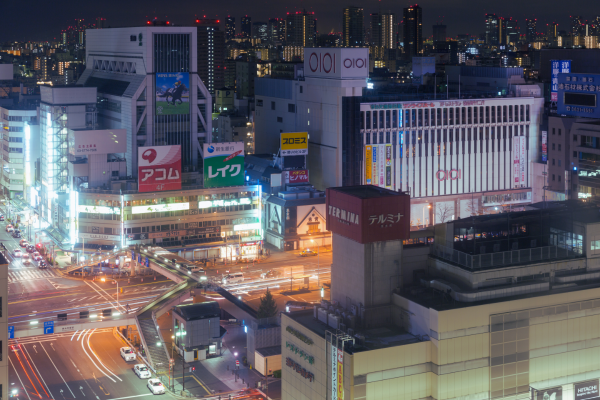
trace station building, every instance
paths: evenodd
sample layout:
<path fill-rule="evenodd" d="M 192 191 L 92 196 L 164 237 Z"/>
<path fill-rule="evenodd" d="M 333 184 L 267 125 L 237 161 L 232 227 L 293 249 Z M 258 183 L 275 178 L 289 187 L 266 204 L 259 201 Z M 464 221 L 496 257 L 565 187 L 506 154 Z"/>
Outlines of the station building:
<path fill-rule="evenodd" d="M 377 196 L 393 197 L 396 193 L 384 191 L 362 195 L 356 189 L 334 188 L 329 192 L 341 189 L 342 195 L 327 196 L 328 206 L 336 216 L 327 220 L 333 235 L 332 297 L 313 310 L 282 313 L 282 399 L 523 399 L 541 400 L 549 398 L 574 400 L 581 398 L 578 394 L 590 390 L 590 398 L 597 398 L 600 369 L 596 360 L 600 350 L 600 214 L 596 206 L 575 201 L 529 206 L 526 211 L 480 216 L 436 225 L 430 233 L 435 236 L 435 246 L 414 246 L 398 244 L 398 234 L 387 241 L 370 241 L 353 233 L 388 229 L 387 214 L 396 215 L 392 205 L 378 213 L 368 205 Z M 414 260 L 425 257 L 425 266 L 415 266 Z M 400 229 L 409 230 L 409 224 L 406 219 Z M 362 197 L 360 202 L 340 197 Z M 422 248 L 428 249 L 423 257 L 418 255 Z"/>

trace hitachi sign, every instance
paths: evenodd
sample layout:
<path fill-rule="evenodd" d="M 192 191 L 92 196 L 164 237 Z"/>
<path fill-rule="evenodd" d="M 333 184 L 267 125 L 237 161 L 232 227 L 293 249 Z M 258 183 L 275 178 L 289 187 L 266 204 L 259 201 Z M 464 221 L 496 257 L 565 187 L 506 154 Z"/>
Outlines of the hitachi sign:
<path fill-rule="evenodd" d="M 368 78 L 369 62 L 368 48 L 304 48 L 304 77 L 326 78 L 341 79 L 364 79 Z"/>
<path fill-rule="evenodd" d="M 359 225 L 359 214 L 352 213 L 342 209 L 329 205 L 328 208 L 328 214 L 332 217 L 337 218 L 343 222 L 348 223 Z"/>

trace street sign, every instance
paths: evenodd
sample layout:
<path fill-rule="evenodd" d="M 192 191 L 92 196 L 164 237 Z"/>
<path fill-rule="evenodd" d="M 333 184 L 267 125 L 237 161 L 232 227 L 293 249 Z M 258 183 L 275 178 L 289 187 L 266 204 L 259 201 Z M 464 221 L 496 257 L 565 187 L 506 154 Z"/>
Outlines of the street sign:
<path fill-rule="evenodd" d="M 8 326 L 9 339 L 14 339 L 14 326 Z"/>
<path fill-rule="evenodd" d="M 142 255 L 140 254 L 142 253 L 138 254 L 138 263 L 140 263 L 141 265 L 142 259 Z"/>
<path fill-rule="evenodd" d="M 148 269 L 149 267 L 149 261 L 148 257 L 145 257 L 145 264 Z"/>
<path fill-rule="evenodd" d="M 134 260 L 135 258 L 135 253 L 132 249 L 131 254 L 131 259 Z"/>
<path fill-rule="evenodd" d="M 45 321 L 44 324 L 44 334 L 53 334 L 54 332 L 54 321 Z"/>
<path fill-rule="evenodd" d="M 239 360 L 236 360 L 236 366 L 240 367 L 239 366 Z"/>

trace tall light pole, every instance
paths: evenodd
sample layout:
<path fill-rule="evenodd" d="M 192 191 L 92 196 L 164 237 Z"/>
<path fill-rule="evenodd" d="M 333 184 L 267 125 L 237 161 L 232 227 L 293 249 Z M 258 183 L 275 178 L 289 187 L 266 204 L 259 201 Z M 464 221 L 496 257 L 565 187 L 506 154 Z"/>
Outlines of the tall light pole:
<path fill-rule="evenodd" d="M 320 287 L 320 268 L 319 255 L 320 251 L 319 250 L 319 246 L 317 246 L 317 257 L 318 262 L 317 269 L 318 287 Z M 311 239 L 311 243 L 314 243 L 314 241 L 315 240 Z"/>

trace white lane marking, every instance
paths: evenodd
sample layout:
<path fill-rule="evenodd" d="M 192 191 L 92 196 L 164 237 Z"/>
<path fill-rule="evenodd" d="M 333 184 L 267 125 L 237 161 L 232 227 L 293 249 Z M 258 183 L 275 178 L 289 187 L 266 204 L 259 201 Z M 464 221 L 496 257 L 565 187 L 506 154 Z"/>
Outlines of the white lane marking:
<path fill-rule="evenodd" d="M 95 331 L 97 329 L 95 329 L 91 331 L 88 336 L 87 344 L 90 350 L 95 357 L 102 366 L 111 374 L 117 379 L 120 381 L 122 381 L 122 379 L 120 378 L 112 372 L 109 368 L 105 366 L 97 355 L 93 350 L 91 347 L 90 342 L 89 344 L 92 335 Z"/>
<path fill-rule="evenodd" d="M 98 370 L 101 372 L 108 378 L 115 383 L 117 382 L 108 375 L 101 369 L 98 366 L 94 361 L 85 348 L 84 343 L 86 334 L 84 333 L 82 341 L 81 340 L 82 348 L 86 355 Z"/>
<path fill-rule="evenodd" d="M 25 345 L 20 346 L 24 349 L 27 355 L 30 359 L 34 367 L 49 393 L 51 398 L 54 399 L 54 397 L 51 392 L 42 375 L 39 371 L 33 359 L 30 355 Z M 34 344 L 34 348 L 35 350 L 35 346 Z M 37 349 L 36 352 L 37 354 Z"/>
<path fill-rule="evenodd" d="M 13 369 L 17 375 L 18 378 L 21 384 L 21 386 L 23 390 L 27 395 L 27 397 L 31 400 L 31 399 L 28 392 L 25 388 L 25 386 L 22 381 L 19 374 L 12 361 L 9 355 L 9 359 L 10 363 L 13 367 Z"/>
<path fill-rule="evenodd" d="M 78 330 L 74 332 L 71 338 L 71 342 L 75 336 L 79 330 Z"/>
<path fill-rule="evenodd" d="M 122 307 L 119 303 L 113 304 L 113 300 L 111 295 L 110 295 L 102 288 L 97 284 L 93 282 L 91 283 L 87 281 L 84 281 L 87 285 L 91 287 L 95 292 L 101 296 L 113 307 L 117 310 L 122 312 L 126 312 L 127 311 L 123 305 Z M 102 291 L 97 290 L 94 286 L 95 286 Z"/>
<path fill-rule="evenodd" d="M 57 372 L 69 390 L 73 396 L 73 398 L 76 398 L 69 386 L 64 379 L 64 378 L 54 363 L 52 359 L 48 353 L 43 345 L 43 344 L 40 343 L 40 344 L 42 348 L 45 352 L 55 368 Z"/>
<path fill-rule="evenodd" d="M 82 331 L 79 336 L 78 335 L 77 341 L 79 341 L 82 335 L 86 330 L 85 329 L 83 330 Z"/>

